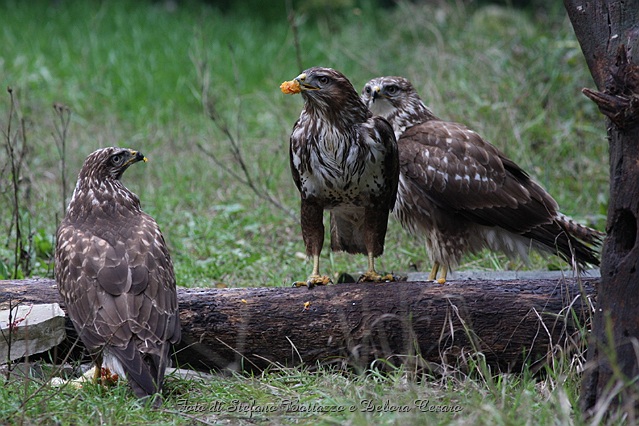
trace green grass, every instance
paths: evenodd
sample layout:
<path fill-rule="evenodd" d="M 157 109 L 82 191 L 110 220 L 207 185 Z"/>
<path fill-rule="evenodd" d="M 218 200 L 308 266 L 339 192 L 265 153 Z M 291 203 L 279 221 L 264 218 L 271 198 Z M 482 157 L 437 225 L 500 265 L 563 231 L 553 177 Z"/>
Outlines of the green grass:
<path fill-rule="evenodd" d="M 69 388 L 39 387 L 35 381 L 11 382 L 0 390 L 0 421 L 27 424 L 137 424 L 148 422 L 155 424 L 193 424 L 194 417 L 209 424 L 292 424 L 343 425 L 470 424 L 486 425 L 503 424 L 561 424 L 580 423 L 581 415 L 572 409 L 576 402 L 574 375 L 568 378 L 549 374 L 544 380 L 537 380 L 528 375 L 502 375 L 492 379 L 480 358 L 470 375 L 450 374 L 444 377 L 418 376 L 401 368 L 382 373 L 376 368 L 359 375 L 323 368 L 313 371 L 301 368 L 272 371 L 256 376 L 232 375 L 225 377 L 186 380 L 173 375 L 167 377 L 162 410 L 154 410 L 129 395 L 125 386 L 121 385 L 106 390 L 94 385 L 77 390 Z"/>
<path fill-rule="evenodd" d="M 170 246 L 180 286 L 194 287 L 220 283 L 233 287 L 284 286 L 309 274 L 311 264 L 298 255 L 304 250 L 297 217 L 299 201 L 288 167 L 288 135 L 302 107 L 302 98 L 281 95 L 278 86 L 298 74 L 293 37 L 284 7 L 262 13 L 249 7 L 223 12 L 199 2 L 185 1 L 172 12 L 162 2 L 28 1 L 0 2 L 0 87 L 14 88 L 19 116 L 25 120 L 27 151 L 21 176 L 21 223 L 33 274 L 52 277 L 52 239 L 62 214 L 60 155 L 54 139 L 56 116 L 51 104 L 61 102 L 73 111 L 65 152 L 69 194 L 85 156 L 100 146 L 119 145 L 140 149 L 151 161 L 126 171 L 124 183 L 141 197 L 143 208 L 157 219 Z M 297 16 L 303 66 L 326 65 L 343 71 L 359 90 L 374 75 L 402 75 L 410 78 L 437 115 L 467 124 L 507 153 L 552 193 L 565 213 L 602 229 L 607 204 L 608 164 L 604 122 L 595 105 L 580 94 L 581 88 L 594 86 L 569 23 L 560 6 L 532 12 L 493 6 L 402 2 L 392 9 L 343 7 L 324 14 L 315 9 Z M 218 400 L 228 406 L 235 399 L 273 405 L 285 398 L 306 403 L 359 405 L 362 399 L 404 405 L 421 398 L 464 406 L 459 414 L 387 413 L 277 413 L 273 422 L 312 424 L 544 424 L 558 418 L 580 423 L 576 404 L 579 376 L 573 367 L 554 367 L 545 378 L 497 375 L 480 369 L 473 376 L 415 379 L 402 369 L 385 376 L 372 370 L 363 375 L 299 369 L 268 372 L 262 377 L 227 377 L 203 384 L 170 377 L 164 411 L 149 411 L 123 390 L 105 397 L 91 388 L 75 394 L 46 388 L 35 393 L 35 384 L 9 383 L 0 390 L 0 422 L 66 424 L 97 423 L 92 412 L 108 423 L 191 423 L 193 419 L 177 412 L 182 394 L 202 402 Z M 10 105 L 9 94 L 0 95 L 0 128 L 3 132 L 0 155 L 0 229 L 6 232 L 0 248 L 0 278 L 9 276 L 14 267 L 10 175 L 5 147 Z M 398 272 L 430 268 L 424 247 L 391 221 L 380 269 Z M 224 125 L 241 148 L 246 167 L 257 184 L 282 204 L 278 209 L 233 177 L 199 147 L 239 172 Z M 365 258 L 323 250 L 322 271 L 331 274 L 365 268 Z M 522 268 L 499 255 L 486 253 L 465 258 L 461 269 Z M 203 416 L 210 422 L 254 422 L 228 410 Z M 557 260 L 533 257 L 532 268 L 566 267 Z M 203 102 L 217 111 L 217 123 L 208 119 Z M 13 132 L 18 128 L 17 120 L 11 120 Z"/>
<path fill-rule="evenodd" d="M 0 74 L 1 84 L 15 89 L 21 116 L 25 119 L 29 150 L 23 175 L 23 206 L 30 231 L 52 237 L 62 212 L 59 155 L 52 136 L 55 117 L 51 104 L 61 102 L 72 110 L 66 154 L 69 194 L 84 157 L 99 146 L 120 145 L 141 149 L 152 161 L 128 171 L 123 181 L 142 198 L 143 206 L 160 224 L 171 247 L 181 285 L 195 287 L 219 280 L 231 286 L 278 286 L 307 275 L 310 265 L 294 254 L 304 249 L 296 216 L 299 202 L 288 168 L 288 136 L 301 108 L 301 98 L 281 95 L 278 83 L 298 74 L 293 39 L 284 11 L 279 19 L 265 20 L 237 12 L 224 14 L 201 3 L 188 3 L 171 13 L 161 6 L 130 2 L 119 4 L 88 2 L 73 4 L 44 2 L 37 8 L 7 1 L 0 6 L 3 40 Z M 565 213 L 602 228 L 607 199 L 607 148 L 603 123 L 594 105 L 580 94 L 580 88 L 593 85 L 569 24 L 562 11 L 547 15 L 496 7 L 433 6 L 402 3 L 392 9 L 346 9 L 317 18 L 298 16 L 303 66 L 328 65 L 344 71 L 359 89 L 372 76 L 399 73 L 411 79 L 427 102 L 439 116 L 467 123 L 515 159 L 553 194 Z M 424 246 L 391 221 L 381 267 L 398 272 L 429 267 Z M 219 167 L 199 146 L 239 172 L 231 154 L 230 143 L 219 124 L 225 125 L 242 150 L 249 171 L 261 189 L 270 193 L 284 206 L 285 212 L 270 205 Z M 366 266 L 361 256 L 333 255 L 323 251 L 323 270 L 333 274 Z M 522 268 L 497 255 L 469 256 L 460 268 Z M 10 202 L 0 207 L 2 229 L 11 230 Z M 555 259 L 534 259 L 533 268 L 554 268 L 564 266 Z M 6 130 L 9 102 L 7 95 L 0 105 L 0 124 Z M 206 116 L 202 102 L 213 105 L 219 118 L 216 124 Z M 0 251 L 0 262 L 10 266 L 11 243 Z M 38 263 L 35 274 L 52 274 L 47 262 Z M 3 167 L 3 195 L 9 196 L 8 172 Z"/>

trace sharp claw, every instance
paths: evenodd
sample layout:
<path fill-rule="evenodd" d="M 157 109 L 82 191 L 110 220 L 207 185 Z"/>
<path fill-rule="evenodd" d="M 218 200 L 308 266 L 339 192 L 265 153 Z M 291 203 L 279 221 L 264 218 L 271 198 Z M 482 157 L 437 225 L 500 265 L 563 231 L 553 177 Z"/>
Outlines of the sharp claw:
<path fill-rule="evenodd" d="M 332 279 L 327 276 L 322 276 L 321 278 L 320 276 L 320 281 L 314 281 L 313 283 L 316 285 L 324 285 L 333 284 L 333 283 Z"/>
<path fill-rule="evenodd" d="M 370 271 L 362 275 L 361 275 L 357 282 L 359 283 L 364 282 L 394 282 L 398 279 L 392 274 L 387 274 L 383 276 L 374 271 Z"/>
<path fill-rule="evenodd" d="M 328 276 L 310 276 L 307 281 L 299 281 L 293 282 L 293 287 L 301 287 L 306 286 L 304 287 L 312 288 L 317 285 L 326 285 L 334 283 Z"/>
<path fill-rule="evenodd" d="M 389 273 L 382 277 L 382 280 L 385 282 L 394 282 L 398 281 L 398 278 L 394 275 L 391 273 Z"/>

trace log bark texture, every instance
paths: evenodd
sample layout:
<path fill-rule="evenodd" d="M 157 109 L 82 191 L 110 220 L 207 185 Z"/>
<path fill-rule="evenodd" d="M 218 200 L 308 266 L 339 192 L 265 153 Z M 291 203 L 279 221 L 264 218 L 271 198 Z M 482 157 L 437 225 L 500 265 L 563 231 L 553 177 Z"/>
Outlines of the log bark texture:
<path fill-rule="evenodd" d="M 609 143 L 610 175 L 610 195 L 606 229 L 607 235 L 602 249 L 601 280 L 597 310 L 593 322 L 593 331 L 588 350 L 588 367 L 585 371 L 581 391 L 581 408 L 588 414 L 594 413 L 596 406 L 609 400 L 613 407 L 624 406 L 630 419 L 637 417 L 637 399 L 638 391 L 636 379 L 639 375 L 639 360 L 637 356 L 639 337 L 639 248 L 637 236 L 639 215 L 639 124 L 639 5 L 636 1 L 605 0 L 601 1 L 563 0 L 567 11 L 598 90 L 584 89 L 584 94 L 596 103 L 606 120 Z"/>
<path fill-rule="evenodd" d="M 597 279 L 563 280 L 491 281 L 451 281 L 443 285 L 421 282 L 406 282 L 379 284 L 343 284 L 312 288 L 179 289 L 178 295 L 183 332 L 182 342 L 175 348 L 178 366 L 204 370 L 258 370 L 280 366 L 332 364 L 360 369 L 368 368 L 376 360 L 437 370 L 445 364 L 463 367 L 469 357 L 480 351 L 493 370 L 518 371 L 526 364 L 538 367 L 559 349 L 568 349 L 580 344 L 580 326 L 589 323 Z M 0 309 L 10 304 L 60 301 L 53 280 L 0 281 Z M 65 355 L 75 337 L 69 320 L 66 328 L 72 333 L 66 346 L 58 351 L 59 356 Z"/>

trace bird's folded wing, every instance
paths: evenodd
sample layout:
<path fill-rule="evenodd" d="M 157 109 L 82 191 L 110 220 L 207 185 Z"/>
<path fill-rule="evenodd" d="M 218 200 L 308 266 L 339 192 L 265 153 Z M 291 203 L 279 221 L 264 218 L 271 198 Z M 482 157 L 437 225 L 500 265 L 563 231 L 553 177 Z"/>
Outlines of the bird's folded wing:
<path fill-rule="evenodd" d="M 520 223 L 535 224 L 547 222 L 557 211 L 557 203 L 515 163 L 507 158 L 495 147 L 461 124 L 433 120 L 412 127 L 406 130 L 399 140 L 401 166 L 405 180 L 411 191 L 453 214 L 459 214 L 484 225 L 498 225 L 516 232 L 521 232 Z"/>

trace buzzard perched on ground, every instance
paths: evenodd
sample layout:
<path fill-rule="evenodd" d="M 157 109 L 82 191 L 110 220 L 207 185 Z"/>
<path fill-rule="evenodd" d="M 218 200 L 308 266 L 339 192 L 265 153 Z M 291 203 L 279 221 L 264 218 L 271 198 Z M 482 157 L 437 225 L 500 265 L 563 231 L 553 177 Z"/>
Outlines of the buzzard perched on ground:
<path fill-rule="evenodd" d="M 580 273 L 587 264 L 598 265 L 599 260 L 593 246 L 600 245 L 603 234 L 575 222 L 561 213 L 555 200 L 521 168 L 478 134 L 461 124 L 444 121 L 436 117 L 422 101 L 409 81 L 401 77 L 380 77 L 369 81 L 363 89 L 362 98 L 372 112 L 388 119 L 396 135 L 400 157 L 400 180 L 394 213 L 405 229 L 412 233 L 424 235 L 433 267 L 429 279 L 435 280 L 441 266 L 441 282 L 445 281 L 447 272 L 456 266 L 464 253 L 478 251 L 484 248 L 503 252 L 512 258 L 518 256 L 526 261 L 529 248 L 557 254 L 568 262 Z"/>
<path fill-rule="evenodd" d="M 294 126 L 290 139 L 290 165 L 295 183 L 301 195 L 301 227 L 307 255 L 313 258 L 313 271 L 307 281 L 294 284 L 311 286 L 330 282 L 328 278 L 319 274 L 319 259 L 324 237 L 323 210 L 330 210 L 331 250 L 368 254 L 368 270 L 359 281 L 376 281 L 391 280 L 389 276 L 383 277 L 375 271 L 374 258 L 382 254 L 389 213 L 395 203 L 399 170 L 397 146 L 392 128 L 386 120 L 380 117 L 373 118 L 349 80 L 341 72 L 328 68 L 314 67 L 305 71 L 292 81 L 283 83 L 282 91 L 286 93 L 301 93 L 305 104 L 300 116 Z"/>
<path fill-rule="evenodd" d="M 141 398 L 160 392 L 169 357 L 170 345 L 179 342 L 180 332 L 175 277 L 172 262 L 163 237 L 155 220 L 141 210 L 139 198 L 125 187 L 120 181 L 121 176 L 130 165 L 146 159 L 142 154 L 133 150 L 111 147 L 98 150 L 87 157 L 82 168 L 66 215 L 57 232 L 57 245 L 55 255 L 55 272 L 57 285 L 75 329 L 96 363 L 96 380 L 103 369 L 127 379 L 136 396 Z M 158 397 L 154 404 L 161 403 Z"/>

